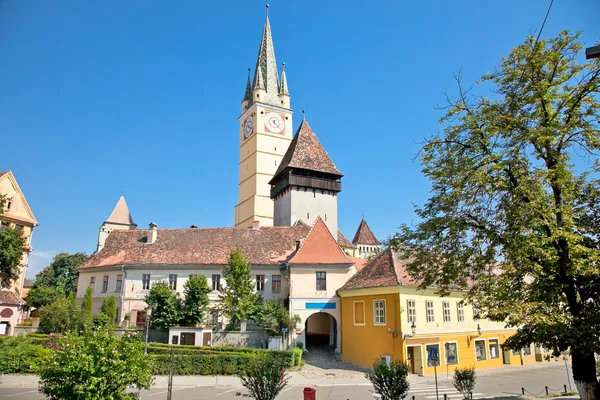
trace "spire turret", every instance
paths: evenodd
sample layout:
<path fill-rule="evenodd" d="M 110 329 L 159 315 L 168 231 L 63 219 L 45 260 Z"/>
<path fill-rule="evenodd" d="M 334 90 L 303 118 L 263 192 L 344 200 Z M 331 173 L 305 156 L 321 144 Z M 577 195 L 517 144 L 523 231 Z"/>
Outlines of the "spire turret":
<path fill-rule="evenodd" d="M 250 73 L 250 68 L 248 68 L 248 74 L 246 87 L 244 95 L 242 102 L 242 112 L 244 112 L 248 107 L 252 100 L 252 91 Z"/>
<path fill-rule="evenodd" d="M 286 74 L 285 71 L 285 62 L 283 62 L 282 65 L 282 70 L 280 83 L 279 88 L 279 95 L 281 106 L 285 108 L 290 108 L 290 99 L 288 87 Z"/>
<path fill-rule="evenodd" d="M 273 42 L 271 32 L 270 23 L 268 15 L 268 4 L 267 7 L 267 14 L 261 40 L 252 86 L 255 92 L 253 94 L 253 100 L 272 105 L 281 106 L 278 96 L 279 92 L 279 80 Z M 256 91 L 263 89 L 266 93 L 256 93 Z"/>

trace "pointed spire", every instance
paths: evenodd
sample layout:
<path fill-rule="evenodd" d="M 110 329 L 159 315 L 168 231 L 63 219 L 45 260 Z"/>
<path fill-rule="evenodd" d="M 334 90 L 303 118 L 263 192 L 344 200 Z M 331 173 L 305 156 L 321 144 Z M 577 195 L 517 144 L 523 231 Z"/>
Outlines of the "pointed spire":
<path fill-rule="evenodd" d="M 246 100 L 250 101 L 252 98 L 252 92 L 250 74 L 250 68 L 248 68 L 248 74 L 246 87 L 244 96 L 243 101 L 247 101 Z"/>
<path fill-rule="evenodd" d="M 282 70 L 280 83 L 279 90 L 279 94 L 282 95 L 289 95 L 287 80 L 285 70 L 285 62 L 282 62 Z"/>
<path fill-rule="evenodd" d="M 352 242 L 353 244 L 378 245 L 382 244 L 378 241 L 368 225 L 366 221 L 363 217 L 355 235 Z"/>
<path fill-rule="evenodd" d="M 267 4 L 267 14 L 264 27 L 260 45 L 258 57 L 255 70 L 254 79 L 252 87 L 255 89 L 263 89 L 267 92 L 265 98 L 261 98 L 261 102 L 273 105 L 279 105 L 280 101 L 278 97 L 279 85 L 279 80 L 277 67 L 268 13 L 269 6 Z"/>
<path fill-rule="evenodd" d="M 134 222 L 132 218 L 125 200 L 122 194 L 121 196 L 109 217 L 105 222 L 110 223 L 124 225 L 129 225 L 138 226 Z"/>

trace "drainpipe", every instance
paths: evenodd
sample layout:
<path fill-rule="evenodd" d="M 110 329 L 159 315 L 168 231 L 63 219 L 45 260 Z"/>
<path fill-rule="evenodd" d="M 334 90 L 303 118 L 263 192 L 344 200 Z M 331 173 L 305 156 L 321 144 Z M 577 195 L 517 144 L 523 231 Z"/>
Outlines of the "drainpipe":
<path fill-rule="evenodd" d="M 121 312 L 122 316 L 121 321 L 123 318 L 125 314 L 126 316 L 125 310 L 124 295 L 127 284 L 127 273 L 125 269 L 124 268 L 124 264 L 123 266 L 122 264 L 121 269 L 123 273 L 123 282 L 122 284 L 120 298 L 121 296 Z"/>

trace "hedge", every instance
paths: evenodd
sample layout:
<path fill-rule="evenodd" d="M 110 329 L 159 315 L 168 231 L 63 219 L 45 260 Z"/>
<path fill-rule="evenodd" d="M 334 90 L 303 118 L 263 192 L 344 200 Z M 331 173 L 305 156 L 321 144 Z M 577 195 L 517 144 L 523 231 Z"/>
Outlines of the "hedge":
<path fill-rule="evenodd" d="M 257 356 L 252 355 L 210 354 L 200 354 L 195 355 L 177 354 L 174 358 L 174 375 L 232 375 L 236 374 Z M 168 375 L 169 371 L 170 357 L 169 353 L 160 355 L 155 354 L 151 355 L 153 361 L 153 375 Z"/>
<path fill-rule="evenodd" d="M 51 350 L 47 349 L 42 345 L 34 343 L 32 339 L 17 337 L 0 337 L 0 373 L 36 373 L 39 369 L 47 360 L 51 354 Z"/>

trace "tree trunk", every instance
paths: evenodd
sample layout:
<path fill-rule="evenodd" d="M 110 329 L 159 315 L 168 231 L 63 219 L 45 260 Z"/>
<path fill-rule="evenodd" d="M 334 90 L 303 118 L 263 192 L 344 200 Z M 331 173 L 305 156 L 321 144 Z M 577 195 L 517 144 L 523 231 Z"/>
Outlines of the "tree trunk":
<path fill-rule="evenodd" d="M 582 400 L 593 400 L 600 399 L 597 395 L 598 391 L 598 385 L 596 375 L 596 370 L 594 354 L 590 351 L 572 349 L 571 355 L 572 353 L 572 362 L 573 378 L 581 399 Z"/>

